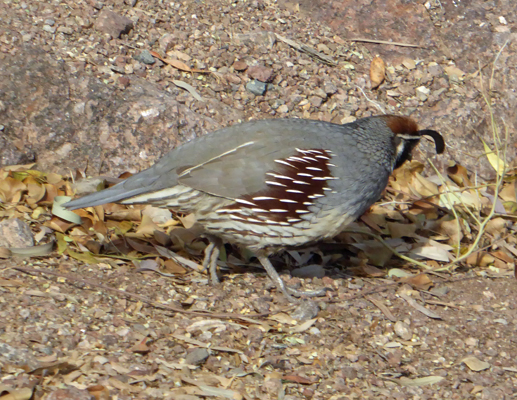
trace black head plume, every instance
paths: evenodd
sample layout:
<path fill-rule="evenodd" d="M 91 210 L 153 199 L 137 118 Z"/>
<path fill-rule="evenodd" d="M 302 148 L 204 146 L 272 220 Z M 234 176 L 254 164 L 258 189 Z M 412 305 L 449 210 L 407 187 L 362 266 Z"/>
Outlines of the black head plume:
<path fill-rule="evenodd" d="M 395 159 L 394 169 L 400 167 L 404 162 L 412 159 L 412 151 L 419 142 L 422 136 L 430 136 L 434 141 L 437 154 L 442 154 L 445 148 L 445 143 L 442 136 L 437 132 L 433 130 L 418 130 L 417 124 L 412 119 L 402 116 L 386 115 L 381 117 L 385 119 L 387 125 L 391 130 L 394 133 Z"/>

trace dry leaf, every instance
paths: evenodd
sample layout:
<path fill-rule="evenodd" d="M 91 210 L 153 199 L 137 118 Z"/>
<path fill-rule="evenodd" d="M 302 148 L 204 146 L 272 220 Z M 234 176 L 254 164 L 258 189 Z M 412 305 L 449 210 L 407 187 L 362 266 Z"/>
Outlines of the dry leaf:
<path fill-rule="evenodd" d="M 385 79 L 385 64 L 381 57 L 376 56 L 372 61 L 370 67 L 370 77 L 372 89 L 379 87 Z"/>
<path fill-rule="evenodd" d="M 483 145 L 485 150 L 488 161 L 499 176 L 503 176 L 507 168 L 507 167 L 502 159 L 487 145 L 485 141 L 482 140 Z"/>
<path fill-rule="evenodd" d="M 316 383 L 311 380 L 310 379 L 295 375 L 284 375 L 283 377 L 282 375 L 282 380 L 293 382 L 297 383 L 310 385 Z"/>
<path fill-rule="evenodd" d="M 392 222 L 388 222 L 387 224 L 388 230 L 389 228 L 390 236 L 393 238 L 411 237 L 415 236 L 415 233 L 417 228 L 416 224 L 404 224 Z"/>
<path fill-rule="evenodd" d="M 500 198 L 507 202 L 517 202 L 517 187 L 514 180 L 512 182 L 504 186 L 502 190 L 499 193 Z"/>
<path fill-rule="evenodd" d="M 441 382 L 441 381 L 446 378 L 439 376 L 427 376 L 427 377 L 411 379 L 410 378 L 402 377 L 398 380 L 398 382 L 401 386 L 416 387 L 420 387 L 420 386 L 432 384 Z"/>
<path fill-rule="evenodd" d="M 290 333 L 300 333 L 305 331 L 314 325 L 314 324 L 317 320 L 317 318 L 313 318 L 315 319 L 311 319 L 297 326 L 296 326 L 290 330 Z"/>
<path fill-rule="evenodd" d="M 402 290 L 402 291 L 399 292 L 400 297 L 407 301 L 408 304 L 416 310 L 429 317 L 429 318 L 436 319 L 443 319 L 439 315 L 423 306 L 419 304 Z"/>
<path fill-rule="evenodd" d="M 485 231 L 496 238 L 498 238 L 505 234 L 509 223 L 508 221 L 500 217 L 498 217 L 490 220 L 487 224 L 485 228 Z"/>
<path fill-rule="evenodd" d="M 473 186 L 468 176 L 467 169 L 461 165 L 455 163 L 455 164 L 447 168 L 447 174 L 452 181 L 456 183 L 460 187 L 468 187 Z"/>
<path fill-rule="evenodd" d="M 488 362 L 482 361 L 477 358 L 473 356 L 469 356 L 464 358 L 463 358 L 461 362 L 466 364 L 468 368 L 474 371 L 478 372 L 490 368 L 490 364 Z"/>
<path fill-rule="evenodd" d="M 474 253 L 467 257 L 466 262 L 466 263 L 472 267 L 478 266 L 481 267 L 486 267 L 494 263 L 495 258 L 491 255 L 486 252 L 483 251 L 481 252 Z"/>
<path fill-rule="evenodd" d="M 363 241 L 359 243 L 353 243 L 352 245 L 357 248 L 363 251 L 365 256 L 368 258 L 369 262 L 376 266 L 382 267 L 392 258 L 393 253 L 383 245 L 377 241 L 372 240 L 370 241 Z"/>
<path fill-rule="evenodd" d="M 91 386 L 87 388 L 87 390 L 91 395 L 95 397 L 95 400 L 109 400 L 110 398 L 109 390 L 104 386 L 102 385 L 94 385 L 96 386 Z"/>
<path fill-rule="evenodd" d="M 449 239 L 449 244 L 455 245 L 461 242 L 463 238 L 463 233 L 460 227 L 460 221 L 454 220 L 441 220 L 436 228 L 435 228 L 438 233 L 446 235 Z M 447 215 L 445 218 L 449 218 Z"/>
<path fill-rule="evenodd" d="M 448 76 L 454 76 L 458 78 L 462 78 L 465 74 L 465 72 L 464 72 L 455 66 L 453 65 L 443 68 L 445 69 L 444 70 Z"/>
<path fill-rule="evenodd" d="M 173 274 L 177 274 L 181 275 L 187 273 L 187 270 L 172 259 L 169 259 L 164 261 L 164 271 L 167 273 Z"/>
<path fill-rule="evenodd" d="M 152 350 L 146 345 L 147 339 L 148 341 L 147 337 L 137 342 L 131 349 L 132 352 L 142 354 L 146 354 Z"/>
<path fill-rule="evenodd" d="M 417 288 L 421 290 L 428 290 L 433 284 L 432 280 L 431 280 L 427 274 L 422 273 L 415 276 L 404 279 L 402 280 L 404 281 L 413 287 Z"/>
<path fill-rule="evenodd" d="M 9 390 L 4 388 L 2 391 L 7 391 L 10 393 L 0 396 L 0 400 L 28 400 L 32 397 L 33 393 L 33 389 L 27 388 L 22 388 L 13 390 Z"/>

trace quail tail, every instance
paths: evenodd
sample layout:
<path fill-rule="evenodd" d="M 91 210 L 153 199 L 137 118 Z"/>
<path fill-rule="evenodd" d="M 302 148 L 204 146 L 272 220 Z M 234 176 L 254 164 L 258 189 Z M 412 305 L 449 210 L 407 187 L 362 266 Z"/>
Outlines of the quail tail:
<path fill-rule="evenodd" d="M 131 190 L 127 190 L 123 185 L 124 181 L 112 187 L 90 194 L 64 204 L 63 207 L 72 210 L 88 207 L 91 207 L 108 203 L 120 202 L 124 200 L 143 193 L 147 192 L 149 188 L 145 187 L 138 188 Z"/>

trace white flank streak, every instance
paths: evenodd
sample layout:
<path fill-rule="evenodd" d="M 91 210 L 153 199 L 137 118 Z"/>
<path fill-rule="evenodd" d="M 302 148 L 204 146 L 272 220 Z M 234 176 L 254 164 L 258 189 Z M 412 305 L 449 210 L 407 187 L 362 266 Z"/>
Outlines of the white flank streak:
<path fill-rule="evenodd" d="M 238 216 L 232 215 L 230 215 L 230 218 L 236 220 L 245 221 L 245 219 Z"/>
<path fill-rule="evenodd" d="M 289 226 L 290 224 L 286 222 L 280 222 L 280 225 L 285 226 Z"/>
<path fill-rule="evenodd" d="M 294 212 L 301 214 L 311 213 L 309 212 L 311 211 L 306 210 L 297 210 Z"/>
<path fill-rule="evenodd" d="M 327 166 L 335 167 L 337 166 L 331 163 L 327 163 Z"/>
<path fill-rule="evenodd" d="M 264 221 L 269 224 L 278 225 L 279 223 L 277 221 L 269 220 Z"/>
<path fill-rule="evenodd" d="M 303 205 L 314 205 L 314 203 L 310 202 L 303 202 Z"/>
<path fill-rule="evenodd" d="M 299 190 L 291 189 L 287 189 L 286 192 L 293 193 L 303 194 L 304 192 Z"/>
<path fill-rule="evenodd" d="M 236 209 L 220 209 L 215 212 L 217 213 L 243 213 L 242 210 Z"/>
<path fill-rule="evenodd" d="M 290 157 L 286 160 L 294 161 L 298 161 L 306 163 L 307 163 L 309 162 L 304 159 L 299 157 L 294 156 Z"/>
<path fill-rule="evenodd" d="M 307 170 L 322 171 L 323 171 L 322 169 L 315 167 L 306 167 Z"/>
<path fill-rule="evenodd" d="M 292 180 L 294 179 L 288 176 L 280 175 L 273 173 L 266 173 L 266 175 L 272 176 L 278 179 L 281 179 Z"/>
<path fill-rule="evenodd" d="M 266 184 L 277 186 L 285 187 L 287 186 L 278 182 L 270 181 L 265 181 Z"/>
<path fill-rule="evenodd" d="M 206 161 L 191 168 L 187 169 L 180 174 L 179 177 L 182 177 L 188 174 L 192 171 L 212 161 L 223 157 L 226 155 L 231 154 L 235 152 L 239 149 L 244 147 L 249 146 L 254 144 L 254 142 L 248 142 L 241 145 L 240 145 L 233 149 L 223 153 Z"/>
<path fill-rule="evenodd" d="M 309 183 L 302 181 L 295 180 L 297 181 L 293 181 L 293 183 L 298 184 L 306 185 L 310 185 Z"/>
<path fill-rule="evenodd" d="M 267 210 L 258 208 L 252 208 L 251 211 L 256 212 L 268 212 Z"/>
<path fill-rule="evenodd" d="M 316 198 L 325 197 L 325 195 L 321 194 L 316 194 L 313 196 L 310 197 L 312 198 Z"/>
<path fill-rule="evenodd" d="M 330 188 L 324 187 L 323 190 L 326 191 L 332 191 L 332 189 Z"/>
<path fill-rule="evenodd" d="M 303 149 L 296 148 L 297 151 L 303 154 L 310 154 L 314 153 L 316 154 L 320 154 L 322 153 L 318 150 L 301 150 Z"/>
<path fill-rule="evenodd" d="M 298 222 L 302 221 L 302 219 L 289 218 L 287 221 L 291 223 Z"/>
<path fill-rule="evenodd" d="M 324 177 L 313 177 L 312 180 L 322 181 L 325 180 L 332 179 L 334 178 Z"/>
<path fill-rule="evenodd" d="M 289 163 L 283 160 L 274 160 L 275 162 L 289 166 L 293 168 L 297 169 L 296 167 Z"/>
<path fill-rule="evenodd" d="M 263 223 L 263 221 L 252 218 L 248 218 L 246 219 L 250 222 L 257 223 Z"/>
<path fill-rule="evenodd" d="M 314 156 L 319 159 L 330 160 L 330 158 L 325 156 L 320 155 L 316 155 L 318 156 Z"/>
<path fill-rule="evenodd" d="M 313 177 L 314 175 L 306 173 L 297 173 L 298 176 Z"/>
<path fill-rule="evenodd" d="M 280 199 L 280 202 L 287 203 L 298 203 L 298 202 L 293 200 L 287 199 Z"/>
<path fill-rule="evenodd" d="M 252 199 L 256 201 L 267 200 L 277 200 L 276 198 L 264 196 L 258 196 L 260 197 L 255 197 Z"/>
<path fill-rule="evenodd" d="M 318 160 L 314 158 L 306 156 L 302 157 L 306 160 L 310 161 L 317 162 Z"/>
<path fill-rule="evenodd" d="M 236 202 L 241 204 L 252 205 L 250 206 L 255 206 L 257 205 L 253 203 L 245 200 L 239 199 L 235 199 Z"/>
<path fill-rule="evenodd" d="M 268 211 L 273 212 L 277 212 L 281 213 L 288 212 L 288 210 L 280 209 L 271 209 Z"/>

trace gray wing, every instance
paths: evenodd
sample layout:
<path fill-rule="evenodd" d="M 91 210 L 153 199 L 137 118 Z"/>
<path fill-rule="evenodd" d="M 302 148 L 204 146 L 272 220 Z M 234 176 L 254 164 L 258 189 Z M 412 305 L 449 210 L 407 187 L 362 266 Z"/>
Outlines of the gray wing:
<path fill-rule="evenodd" d="M 258 192 L 267 187 L 265 180 L 265 172 L 273 169 L 279 165 L 274 161 L 291 156 L 296 148 L 324 148 L 327 140 L 335 141 L 335 135 L 343 137 L 343 132 L 340 126 L 324 122 L 293 119 L 270 119 L 239 124 L 210 133 L 174 149 L 151 167 L 108 189 L 82 197 L 65 205 L 69 210 L 113 202 L 131 203 L 131 198 L 146 193 L 152 193 L 173 187 L 179 184 L 217 196 L 232 199 Z M 315 135 L 315 131 L 321 131 L 322 135 Z"/>

